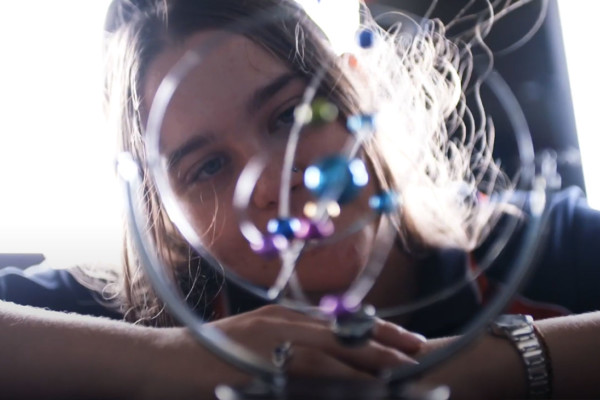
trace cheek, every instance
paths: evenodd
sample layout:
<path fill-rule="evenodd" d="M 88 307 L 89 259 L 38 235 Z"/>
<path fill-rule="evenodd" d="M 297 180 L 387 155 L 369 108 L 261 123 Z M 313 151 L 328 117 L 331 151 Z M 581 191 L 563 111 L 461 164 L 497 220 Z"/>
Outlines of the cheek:
<path fill-rule="evenodd" d="M 319 127 L 309 127 L 305 128 L 301 135 L 296 154 L 296 162 L 304 167 L 319 161 L 324 157 L 340 153 L 346 144 L 350 141 L 352 141 L 352 137 L 340 122 L 335 122 Z"/>
<path fill-rule="evenodd" d="M 206 201 L 194 207 L 194 213 L 192 219 L 193 226 L 201 241 L 202 246 L 206 250 L 220 261 L 222 261 L 223 256 L 229 253 L 236 253 L 239 249 L 243 241 L 231 202 L 220 201 L 219 196 L 213 196 L 213 201 Z"/>
<path fill-rule="evenodd" d="M 225 209 L 223 205 L 215 215 L 204 236 L 203 243 L 207 251 L 225 268 L 252 284 L 264 287 L 269 287 L 274 283 L 280 269 L 278 259 L 272 260 L 266 259 L 256 254 L 250 247 L 247 241 L 240 232 L 239 225 L 232 208 Z"/>

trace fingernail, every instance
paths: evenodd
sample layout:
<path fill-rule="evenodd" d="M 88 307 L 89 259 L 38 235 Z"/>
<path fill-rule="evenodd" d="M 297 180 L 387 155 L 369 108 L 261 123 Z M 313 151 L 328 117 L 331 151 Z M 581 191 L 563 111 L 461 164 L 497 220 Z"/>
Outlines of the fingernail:
<path fill-rule="evenodd" d="M 427 342 L 427 338 L 423 335 L 419 333 L 415 332 L 409 331 L 399 326 L 396 326 L 398 330 L 405 334 L 407 334 L 412 338 L 419 342 L 420 344 L 425 343 Z"/>
<path fill-rule="evenodd" d="M 424 343 L 426 343 L 427 339 L 421 334 L 411 332 L 407 332 L 410 334 L 406 336 L 408 340 L 408 342 L 404 342 L 411 348 L 406 348 L 407 351 L 419 351 Z"/>
<path fill-rule="evenodd" d="M 427 342 L 427 338 L 423 335 L 418 333 L 413 333 L 415 332 L 411 333 L 422 343 L 426 343 Z"/>

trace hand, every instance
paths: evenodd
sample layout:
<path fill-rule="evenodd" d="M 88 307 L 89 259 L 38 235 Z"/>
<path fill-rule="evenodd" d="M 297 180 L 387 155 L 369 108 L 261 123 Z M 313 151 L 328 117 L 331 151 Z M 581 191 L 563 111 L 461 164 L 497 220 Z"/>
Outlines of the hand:
<path fill-rule="evenodd" d="M 415 362 L 409 355 L 415 354 L 421 347 L 424 339 L 393 324 L 377 319 L 372 338 L 360 347 L 345 347 L 338 342 L 327 323 L 280 306 L 273 305 L 211 323 L 237 342 L 269 360 L 274 349 L 286 341 L 292 342 L 293 354 L 287 367 L 289 374 L 299 376 L 332 377 L 354 379 L 373 379 L 381 370 L 402 364 Z M 251 377 L 224 362 L 196 343 L 187 330 L 179 328 L 162 329 L 164 337 L 158 340 L 160 357 L 155 365 L 150 368 L 149 383 L 144 398 L 183 398 L 211 394 L 217 384 L 242 385 L 251 382 Z"/>
<path fill-rule="evenodd" d="M 423 342 L 423 338 L 392 324 L 377 318 L 372 338 L 363 345 L 356 347 L 346 347 L 338 342 L 328 323 L 280 306 L 272 305 L 248 313 L 218 321 L 213 323 L 231 337 L 269 359 L 274 348 L 287 341 L 292 342 L 294 355 L 288 370 L 291 374 L 301 375 L 363 377 L 375 375 L 383 369 L 406 363 L 415 363 L 413 359 L 407 356 L 419 351 Z"/>

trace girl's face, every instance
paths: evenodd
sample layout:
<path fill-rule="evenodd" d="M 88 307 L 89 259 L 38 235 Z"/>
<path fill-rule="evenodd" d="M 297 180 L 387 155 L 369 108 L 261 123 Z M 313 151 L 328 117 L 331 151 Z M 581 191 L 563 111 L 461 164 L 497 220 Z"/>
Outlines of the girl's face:
<path fill-rule="evenodd" d="M 254 189 L 247 212 L 251 220 L 265 233 L 268 220 L 278 216 L 279 190 L 284 149 L 293 120 L 294 107 L 300 103 L 307 85 L 306 79 L 296 75 L 286 64 L 252 41 L 238 34 L 231 37 L 215 49 L 201 64 L 185 77 L 172 98 L 162 125 L 160 148 L 176 197 L 208 250 L 218 259 L 242 277 L 257 285 L 270 286 L 281 268 L 279 259 L 266 259 L 254 253 L 241 233 L 232 203 L 232 199 L 237 180 L 245 165 L 255 156 L 264 152 L 268 154 L 269 160 Z M 337 242 L 305 252 L 298 263 L 297 272 L 304 289 L 313 294 L 339 291 L 347 287 L 366 262 L 373 243 L 375 227 L 374 223 Z M 290 206 L 292 216 L 302 217 L 305 204 L 314 199 L 303 186 L 303 172 L 306 167 L 328 155 L 339 153 L 350 136 L 340 121 L 324 125 L 306 127 L 301 134 L 294 164 L 301 170 L 292 174 Z M 215 31 L 203 31 L 188 38 L 183 44 L 164 51 L 150 64 L 144 85 L 144 110 L 149 110 L 156 91 L 163 78 L 186 51 L 198 48 L 219 33 Z M 375 191 L 375 184 L 372 178 L 357 200 L 342 207 L 341 214 L 333 221 L 336 227 L 346 226 L 368 212 L 368 199 Z"/>

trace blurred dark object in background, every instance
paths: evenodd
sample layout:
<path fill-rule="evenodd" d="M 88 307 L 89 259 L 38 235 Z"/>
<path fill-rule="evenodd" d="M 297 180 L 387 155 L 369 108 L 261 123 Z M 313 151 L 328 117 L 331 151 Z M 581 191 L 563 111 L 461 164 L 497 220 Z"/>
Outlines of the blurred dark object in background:
<path fill-rule="evenodd" d="M 553 150 L 557 155 L 560 173 L 563 187 L 576 185 L 585 191 L 582 169 L 579 160 L 579 148 L 562 37 L 558 8 L 556 0 L 550 0 L 546 18 L 540 28 L 527 43 L 507 55 L 495 56 L 494 67 L 507 82 L 516 96 L 527 118 L 537 153 L 544 150 Z M 486 40 L 492 51 L 501 51 L 517 41 L 529 32 L 536 22 L 542 9 L 542 2 L 537 0 L 521 7 L 496 23 Z M 492 116 L 496 130 L 495 157 L 502 160 L 502 164 L 511 176 L 517 170 L 514 141 L 510 126 L 504 112 L 496 100 L 484 90 L 482 96 L 488 114 Z M 368 2 L 375 16 L 395 9 L 399 9 L 418 16 L 425 15 L 431 4 L 431 0 L 377 0 Z M 470 0 L 440 0 L 436 6 L 431 16 L 445 22 L 450 21 Z M 486 2 L 479 0 L 479 9 Z M 385 26 L 385 18 L 381 24 Z"/>

